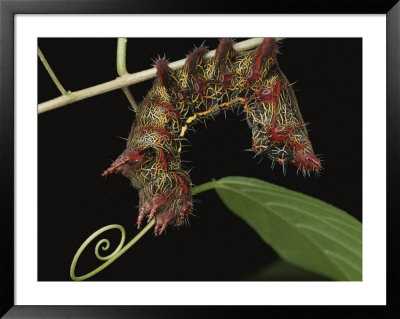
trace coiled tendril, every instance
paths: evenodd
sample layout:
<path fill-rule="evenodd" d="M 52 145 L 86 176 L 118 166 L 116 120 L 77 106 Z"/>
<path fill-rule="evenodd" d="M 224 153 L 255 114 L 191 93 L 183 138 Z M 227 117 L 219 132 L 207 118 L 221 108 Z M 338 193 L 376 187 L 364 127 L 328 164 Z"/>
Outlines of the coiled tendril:
<path fill-rule="evenodd" d="M 70 267 L 70 276 L 72 280 L 77 281 L 85 280 L 95 275 L 107 267 L 122 255 L 138 241 L 154 226 L 155 222 L 154 217 L 131 241 L 124 246 L 126 235 L 124 227 L 117 224 L 108 225 L 98 230 L 85 240 L 76 253 Z M 76 265 L 80 256 L 87 246 L 98 236 L 111 229 L 119 229 L 121 233 L 121 239 L 117 248 L 107 256 L 101 256 L 99 252 L 100 246 L 103 251 L 107 251 L 110 247 L 110 243 L 108 239 L 103 239 L 99 240 L 95 247 L 95 254 L 98 259 L 105 262 L 91 272 L 81 276 L 76 276 L 75 271 Z M 191 194 L 195 195 L 208 190 L 218 187 L 218 182 L 213 179 L 213 182 L 208 182 L 193 188 Z"/>
<path fill-rule="evenodd" d="M 154 224 L 154 219 L 148 223 L 146 227 L 133 238 L 129 243 L 124 246 L 126 235 L 124 227 L 120 225 L 114 224 L 106 226 L 98 230 L 85 240 L 76 253 L 73 259 L 70 269 L 70 278 L 76 281 L 80 281 L 85 280 L 93 276 L 107 267 L 124 253 L 138 241 L 147 231 L 151 229 Z M 97 237 L 107 231 L 113 229 L 118 229 L 121 233 L 121 237 L 120 242 L 118 246 L 114 251 L 109 254 L 105 256 L 101 256 L 99 252 L 100 247 L 103 251 L 107 251 L 110 247 L 110 243 L 108 239 L 103 239 L 99 240 L 95 247 L 95 254 L 98 259 L 105 262 L 98 267 L 92 271 L 82 276 L 76 276 L 75 271 L 76 265 L 80 256 L 87 246 Z"/>

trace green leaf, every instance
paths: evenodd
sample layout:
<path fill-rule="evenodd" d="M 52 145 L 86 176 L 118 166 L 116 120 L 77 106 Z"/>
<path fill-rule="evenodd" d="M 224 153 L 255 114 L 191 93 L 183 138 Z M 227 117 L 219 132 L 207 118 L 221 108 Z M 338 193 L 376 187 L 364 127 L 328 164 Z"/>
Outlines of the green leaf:
<path fill-rule="evenodd" d="M 346 212 L 315 198 L 266 182 L 254 178 L 238 177 L 226 177 L 207 184 L 207 188 L 215 188 L 219 196 L 227 207 L 252 227 L 266 243 L 270 245 L 279 255 L 283 259 L 308 270 L 336 280 L 362 281 L 362 230 L 361 223 Z"/>

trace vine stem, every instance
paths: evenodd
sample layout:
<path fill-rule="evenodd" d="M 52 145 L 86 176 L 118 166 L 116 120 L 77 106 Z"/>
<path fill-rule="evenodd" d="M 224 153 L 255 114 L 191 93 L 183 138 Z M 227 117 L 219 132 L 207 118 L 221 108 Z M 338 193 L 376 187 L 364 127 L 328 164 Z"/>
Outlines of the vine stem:
<path fill-rule="evenodd" d="M 38 46 L 38 55 L 45 68 L 53 81 L 63 96 L 67 96 L 68 97 L 70 93 L 66 91 L 60 82 L 51 68 L 40 48 Z"/>
<path fill-rule="evenodd" d="M 48 111 L 85 99 L 125 87 L 151 79 L 156 77 L 156 68 L 146 70 L 130 74 L 128 73 L 113 80 L 81 90 L 73 92 L 68 92 L 68 97 L 64 95 L 48 101 L 38 104 L 38 114 Z M 248 50 L 259 46 L 262 42 L 264 38 L 253 38 L 235 44 L 234 49 L 238 52 Z M 183 67 L 183 66 L 187 59 L 184 59 L 169 63 L 169 67 L 174 70 L 177 70 Z M 206 60 L 215 56 L 216 49 L 205 54 L 204 59 Z M 285 38 L 274 38 L 279 42 Z"/>
<path fill-rule="evenodd" d="M 95 275 L 107 267 L 117 259 L 142 238 L 155 224 L 155 219 L 153 218 L 131 241 L 124 246 L 126 234 L 125 229 L 120 225 L 114 224 L 106 226 L 98 230 L 85 240 L 76 253 L 70 267 L 70 276 L 73 281 L 83 281 Z M 119 244 L 113 252 L 107 256 L 101 256 L 99 253 L 99 248 L 101 247 L 103 251 L 109 250 L 110 244 L 108 239 L 102 239 L 96 244 L 95 253 L 96 256 L 99 260 L 106 261 L 91 272 L 81 276 L 76 276 L 75 269 L 80 256 L 88 245 L 97 237 L 103 233 L 112 229 L 119 229 L 121 233 L 121 239 Z M 218 187 L 218 182 L 214 180 L 213 181 L 197 186 L 192 189 L 192 194 L 195 195 L 208 190 Z"/>
<path fill-rule="evenodd" d="M 117 57 L 116 62 L 117 68 L 117 72 L 120 77 L 124 77 L 128 74 L 126 66 L 126 56 L 127 38 L 118 38 L 117 43 Z M 135 112 L 137 112 L 137 104 L 128 87 L 123 87 L 122 90 L 126 96 L 131 105 Z"/>

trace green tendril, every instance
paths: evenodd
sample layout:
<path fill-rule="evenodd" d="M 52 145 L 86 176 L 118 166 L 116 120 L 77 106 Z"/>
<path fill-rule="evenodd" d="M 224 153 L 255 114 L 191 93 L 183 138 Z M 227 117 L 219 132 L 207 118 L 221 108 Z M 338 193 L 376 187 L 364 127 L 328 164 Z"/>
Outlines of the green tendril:
<path fill-rule="evenodd" d="M 106 226 L 100 229 L 91 235 L 80 247 L 76 253 L 73 259 L 70 269 L 70 276 L 72 280 L 76 281 L 80 281 L 85 280 L 95 275 L 107 267 L 117 259 L 123 254 L 138 241 L 146 233 L 153 227 L 155 223 L 154 219 L 148 223 L 145 228 L 136 235 L 129 243 L 124 246 L 125 238 L 126 233 L 124 228 L 120 225 L 115 224 Z M 95 253 L 96 257 L 100 260 L 105 261 L 104 263 L 92 271 L 82 276 L 76 276 L 75 271 L 76 265 L 80 256 L 87 246 L 97 237 L 103 233 L 112 229 L 119 229 L 121 232 L 121 238 L 120 242 L 118 246 L 112 253 L 107 256 L 100 256 L 99 251 L 100 246 L 104 252 L 110 248 L 110 243 L 108 239 L 103 239 L 99 241 L 96 245 L 95 249 Z"/>
<path fill-rule="evenodd" d="M 70 276 L 73 281 L 82 281 L 92 277 L 107 267 L 117 259 L 142 238 L 155 224 L 155 219 L 153 218 L 131 241 L 124 246 L 126 235 L 124 227 L 117 224 L 108 225 L 98 230 L 85 240 L 76 253 L 70 267 Z M 95 254 L 98 259 L 105 262 L 92 271 L 84 275 L 80 276 L 75 276 L 75 269 L 79 258 L 88 245 L 100 235 L 107 231 L 111 230 L 114 229 L 118 229 L 121 233 L 121 238 L 118 247 L 111 253 L 105 256 L 100 255 L 99 250 L 106 251 L 110 248 L 110 241 L 107 239 L 102 239 L 98 241 L 95 247 Z M 218 187 L 218 182 L 214 180 L 214 181 L 203 184 L 193 188 L 192 193 L 193 195 Z"/>

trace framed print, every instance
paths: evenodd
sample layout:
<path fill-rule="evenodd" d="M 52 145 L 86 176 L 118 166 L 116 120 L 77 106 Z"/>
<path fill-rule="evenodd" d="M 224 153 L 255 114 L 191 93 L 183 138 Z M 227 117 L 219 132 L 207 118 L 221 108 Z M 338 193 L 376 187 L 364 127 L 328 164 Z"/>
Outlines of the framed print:
<path fill-rule="evenodd" d="M 240 106 L 199 121 L 192 126 L 197 132 L 187 132 L 184 140 L 177 138 L 178 143 L 169 145 L 168 140 L 162 139 L 156 148 L 164 148 L 167 155 L 170 147 L 182 148 L 180 168 L 171 168 L 173 172 L 180 172 L 192 180 L 194 191 L 214 178 L 218 180 L 231 175 L 270 181 L 290 189 L 313 196 L 352 213 L 349 223 L 358 225 L 354 219 L 361 220 L 362 161 L 361 146 L 362 94 L 361 90 L 362 38 L 296 38 L 282 40 L 279 50 L 284 53 L 277 55 L 280 68 L 289 79 L 304 71 L 303 65 L 310 65 L 302 79 L 308 83 L 325 76 L 332 69 L 343 68 L 341 72 L 326 78 L 323 87 L 315 83 L 308 91 L 304 85 L 295 84 L 297 99 L 310 106 L 301 111 L 303 118 L 310 122 L 308 135 L 314 151 L 329 159 L 330 167 L 319 173 L 310 166 L 281 165 L 275 155 L 280 144 L 262 159 L 260 155 L 254 159 L 255 153 L 247 151 L 252 143 L 263 143 L 249 128 L 245 114 L 240 114 Z M 124 177 L 110 174 L 105 178 L 100 176 L 110 164 L 110 155 L 117 158 L 125 143 L 119 136 L 127 137 L 134 111 L 128 111 L 129 102 L 119 90 L 93 100 L 93 108 L 62 108 L 40 113 L 38 125 L 39 132 L 38 225 L 38 281 L 70 281 L 70 273 L 66 272 L 77 249 L 92 232 L 117 220 L 120 225 L 130 225 L 140 218 L 135 207 L 140 201 L 134 189 L 127 188 Z M 258 277 L 257 271 L 265 265 L 276 263 L 280 260 L 270 248 L 262 243 L 254 230 L 224 207 L 217 196 L 211 196 L 212 189 L 206 193 L 189 195 L 182 204 L 194 206 L 184 226 L 178 228 L 169 224 L 160 235 L 161 222 L 156 236 L 146 235 L 124 255 L 131 260 L 141 259 L 140 263 L 115 261 L 111 269 L 104 270 L 89 279 L 96 281 L 265 281 L 268 277 Z M 82 74 L 89 74 L 93 84 L 101 81 L 94 72 L 103 61 L 114 61 L 116 44 L 114 38 L 59 38 L 38 38 L 38 45 L 42 53 L 52 59 L 52 69 L 64 73 L 53 56 L 58 58 L 68 71 L 74 65 Z M 178 60 L 182 53 L 203 42 L 211 48 L 218 47 L 221 40 L 215 38 L 127 38 L 127 61 L 133 61 L 142 70 L 149 65 L 147 55 L 140 67 L 140 53 L 129 50 L 133 45 L 153 51 L 148 56 L 157 56 L 160 44 L 173 61 Z M 57 90 L 44 68 L 39 66 L 39 101 L 46 101 L 44 94 L 57 95 Z M 348 269 L 338 272 L 325 265 L 321 270 L 339 280 L 362 280 L 362 273 Z M 146 113 L 141 121 L 151 122 L 136 134 L 150 136 L 154 133 L 153 127 L 164 127 L 163 119 Z M 93 270 L 98 263 L 85 261 L 91 254 L 89 245 L 76 264 L 76 276 L 82 276 L 83 269 Z M 362 234 L 355 228 L 348 231 L 355 241 L 350 240 L 349 245 L 354 245 L 355 263 L 357 259 L 357 236 Z M 88 85 L 68 76 L 65 72 L 63 82 L 70 82 L 77 88 Z M 329 148 L 331 138 L 342 141 L 341 152 Z M 109 105 L 124 105 L 115 115 L 115 121 L 109 114 Z M 139 84 L 130 90 L 139 96 L 146 96 L 148 85 L 141 93 Z M 78 59 L 74 61 L 69 48 L 81 47 Z M 317 64 L 321 54 L 325 57 L 317 71 L 311 72 L 311 64 Z M 138 229 L 125 227 L 127 239 L 136 235 Z M 349 82 L 347 90 L 331 90 L 341 86 L 343 77 Z M 109 79 L 115 74 L 115 64 L 110 62 Z M 314 107 L 321 112 L 313 110 L 314 101 L 323 101 L 324 107 Z M 251 40 L 235 38 L 235 42 L 241 44 Z M 344 165 L 343 153 L 353 165 Z M 177 117 L 172 108 L 166 116 Z M 333 95 L 330 103 L 324 99 L 327 94 Z M 345 175 L 350 181 L 344 186 L 342 182 Z M 92 63 L 91 70 L 84 71 L 89 62 Z M 339 122 L 341 130 L 332 134 Z M 272 245 L 282 245 L 271 237 Z M 165 213 L 160 212 L 158 221 L 162 221 Z M 132 143 L 141 138 L 133 134 Z M 208 260 L 211 256 L 214 261 L 211 268 Z M 340 108 L 336 102 L 341 96 L 342 100 Z M 318 280 L 331 280 L 322 275 Z M 85 181 L 85 176 L 91 176 L 91 181 Z M 314 131 L 321 131 L 320 139 Z M 61 224 L 68 231 L 60 231 Z M 313 101 L 308 101 L 307 96 L 313 96 Z M 125 264 L 126 269 L 115 269 Z M 321 128 L 312 124 L 323 123 Z M 83 50 L 88 47 L 86 58 Z M 116 236 L 110 229 L 109 236 Z M 54 250 L 54 242 L 60 243 Z M 348 53 L 341 56 L 342 49 Z M 327 192 L 332 187 L 336 192 Z M 285 235 L 291 236 L 288 228 Z M 236 94 L 231 83 L 232 94 Z M 304 62 L 299 68 L 299 60 Z M 164 164 L 164 156 L 159 159 Z"/>
<path fill-rule="evenodd" d="M 6 243 L 2 260 L 2 314 L 6 317 L 93 317 L 172 316 L 197 317 L 196 312 L 212 311 L 220 316 L 240 313 L 250 317 L 272 312 L 307 316 L 309 306 L 316 306 L 316 310 L 348 316 L 373 306 L 380 318 L 395 314 L 393 266 L 394 220 L 390 212 L 397 209 L 393 196 L 397 174 L 394 163 L 398 157 L 396 142 L 398 83 L 399 4 L 394 1 L 358 7 L 353 1 L 346 9 L 313 7 L 305 1 L 301 12 L 315 15 L 294 14 L 275 3 L 257 12 L 222 11 L 217 5 L 214 11 L 184 9 L 177 3 L 168 6 L 120 1 L 98 3 L 57 1 L 38 5 L 15 2 L 1 2 L 1 84 L 2 242 Z"/>

